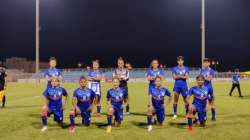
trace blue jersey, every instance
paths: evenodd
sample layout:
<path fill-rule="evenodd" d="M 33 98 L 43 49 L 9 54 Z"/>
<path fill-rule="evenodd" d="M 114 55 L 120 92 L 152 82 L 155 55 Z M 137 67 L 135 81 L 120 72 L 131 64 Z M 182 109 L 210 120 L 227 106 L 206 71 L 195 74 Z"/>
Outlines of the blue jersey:
<path fill-rule="evenodd" d="M 201 69 L 200 75 L 203 75 L 205 77 L 211 76 L 213 78 L 215 75 L 215 71 L 211 68 L 205 68 Z M 208 86 L 207 85 L 213 84 L 211 83 L 213 82 L 209 81 L 206 80 L 204 84 L 204 85 Z"/>
<path fill-rule="evenodd" d="M 90 70 L 88 73 L 88 77 L 93 78 L 97 78 L 103 75 L 102 71 L 98 70 Z M 100 82 L 100 80 L 99 80 L 95 82 Z"/>
<path fill-rule="evenodd" d="M 240 77 L 239 73 L 234 73 L 232 76 L 232 80 L 234 84 L 239 84 L 239 81 Z"/>
<path fill-rule="evenodd" d="M 44 72 L 44 76 L 45 78 L 48 77 L 57 77 L 62 76 L 62 71 L 60 69 L 54 68 L 48 68 L 50 69 L 46 69 Z M 51 83 L 49 80 L 48 85 L 48 87 L 51 87 Z"/>
<path fill-rule="evenodd" d="M 158 68 L 159 69 L 154 69 L 150 68 L 150 70 L 149 68 L 146 75 L 151 77 L 155 77 L 154 78 L 158 76 L 163 77 L 164 77 L 164 71 Z M 150 80 L 149 86 L 150 85 L 151 86 L 155 86 L 154 81 L 155 80 Z"/>
<path fill-rule="evenodd" d="M 189 74 L 189 70 L 188 67 L 181 67 L 177 66 L 172 69 L 172 74 L 178 76 L 184 76 L 188 74 Z M 187 86 L 187 84 L 186 79 L 176 79 L 175 82 L 175 86 L 179 87 L 186 86 Z"/>
<path fill-rule="evenodd" d="M 193 87 L 189 90 L 189 91 L 188 95 L 190 96 L 194 96 L 193 104 L 194 104 L 200 107 L 206 107 L 207 101 L 208 100 L 212 98 L 212 93 L 211 89 L 206 87 L 207 86 L 197 87 L 199 86 L 195 86 Z"/>
<path fill-rule="evenodd" d="M 77 100 L 77 105 L 81 110 L 85 110 L 89 108 L 92 104 L 96 96 L 95 92 L 92 90 L 88 88 L 86 89 L 81 89 L 79 88 L 75 90 L 73 94 L 73 98 L 74 96 Z"/>
<path fill-rule="evenodd" d="M 166 88 L 162 87 L 158 89 L 158 88 L 155 87 L 150 89 L 150 94 L 152 97 L 152 104 L 154 108 L 154 109 L 158 110 L 160 109 L 164 109 L 164 97 L 167 96 L 171 96 L 171 93 Z"/>
<path fill-rule="evenodd" d="M 60 87 L 55 88 L 51 87 L 52 88 L 48 88 L 44 91 L 43 95 L 49 100 L 49 104 L 48 105 L 49 109 L 54 110 L 58 110 L 62 109 L 62 96 L 68 96 L 67 92 L 64 88 Z"/>
<path fill-rule="evenodd" d="M 128 97 L 128 93 L 124 90 L 121 88 L 115 89 L 111 88 L 113 89 L 108 90 L 107 95 L 107 100 L 111 101 L 111 106 L 112 104 L 114 108 L 117 109 L 121 109 L 122 107 L 122 106 L 124 99 L 126 99 Z"/>

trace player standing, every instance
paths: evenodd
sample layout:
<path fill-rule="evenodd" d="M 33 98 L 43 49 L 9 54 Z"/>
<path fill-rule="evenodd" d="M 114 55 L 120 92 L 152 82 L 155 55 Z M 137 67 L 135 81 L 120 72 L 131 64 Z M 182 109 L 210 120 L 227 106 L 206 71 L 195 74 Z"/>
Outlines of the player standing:
<path fill-rule="evenodd" d="M 188 103 L 186 98 L 188 93 L 188 88 L 186 80 L 189 78 L 189 70 L 188 68 L 184 66 L 184 57 L 182 56 L 178 56 L 177 59 L 178 66 L 174 67 L 172 70 L 173 79 L 175 80 L 174 89 L 173 88 L 174 94 L 174 102 L 173 106 L 174 114 L 173 119 L 176 119 L 177 117 L 177 109 L 179 97 L 180 93 L 182 96 L 185 104 L 186 114 L 188 111 Z"/>
<path fill-rule="evenodd" d="M 55 77 L 51 79 L 51 86 L 53 87 L 48 88 L 44 91 L 43 95 L 45 99 L 44 105 L 42 111 L 42 120 L 43 128 L 40 130 L 43 132 L 47 130 L 47 117 L 49 117 L 52 113 L 54 116 L 54 121 L 59 125 L 62 127 L 63 127 L 63 109 L 65 106 L 67 102 L 67 98 L 68 96 L 67 92 L 64 88 L 60 87 L 60 83 L 58 78 L 56 77 Z M 63 97 L 64 95 L 65 99 L 63 101 Z"/>
<path fill-rule="evenodd" d="M 127 103 L 128 98 L 128 94 L 126 90 L 123 90 L 120 86 L 120 78 L 116 77 L 114 77 L 113 80 L 113 88 L 109 90 L 108 89 L 107 95 L 107 99 L 108 113 L 107 117 L 108 125 L 107 130 L 106 132 L 110 133 L 112 129 L 112 123 L 113 115 L 115 118 L 115 122 L 116 122 L 118 127 L 120 127 L 123 119 L 123 114 L 122 109 L 124 104 L 125 106 Z"/>
<path fill-rule="evenodd" d="M 243 97 L 241 93 L 240 82 L 240 76 L 239 69 L 235 69 L 235 70 L 232 76 L 232 87 L 229 93 L 229 96 L 232 96 L 232 93 L 236 87 L 238 89 L 239 97 Z"/>
<path fill-rule="evenodd" d="M 47 88 L 50 88 L 51 86 L 51 80 L 54 78 L 52 77 L 57 77 L 61 83 L 62 81 L 62 71 L 56 68 L 57 62 L 56 58 L 55 57 L 51 57 L 49 60 L 49 68 L 44 71 L 44 76 L 46 79 L 48 83 L 47 86 Z"/>
<path fill-rule="evenodd" d="M 5 106 L 6 100 L 5 90 L 7 86 L 7 84 L 6 80 L 7 74 L 6 70 L 3 65 L 4 64 L 0 64 L 0 101 L 2 101 L 2 108 L 6 107 Z"/>
<path fill-rule="evenodd" d="M 118 58 L 117 62 L 118 68 L 114 70 L 116 71 L 113 72 L 113 77 L 115 77 L 119 78 L 120 84 L 120 88 L 124 90 L 125 90 L 126 93 L 128 93 L 128 83 L 127 83 L 129 79 L 129 70 L 125 67 L 125 63 L 124 59 L 120 57 L 121 58 Z M 129 98 L 127 98 L 127 102 L 125 115 L 129 115 L 130 114 L 129 110 L 130 110 L 129 102 Z"/>
<path fill-rule="evenodd" d="M 97 116 L 99 117 L 101 116 L 100 112 L 101 114 L 101 102 L 100 104 L 101 100 L 101 84 L 100 82 L 103 77 L 103 74 L 99 67 L 99 61 L 97 60 L 93 60 L 92 63 L 92 69 L 89 70 L 88 74 L 88 78 L 89 82 L 88 83 L 88 87 L 94 91 L 97 97 Z"/>
<path fill-rule="evenodd" d="M 212 89 L 205 86 L 204 87 L 205 77 L 202 75 L 200 75 L 196 77 L 197 84 L 198 85 L 193 87 L 189 90 L 188 97 L 189 99 L 192 95 L 194 97 L 193 101 L 194 102 L 189 104 L 189 111 L 187 115 L 188 123 L 188 130 L 191 131 L 192 131 L 192 126 L 194 115 L 197 111 L 198 115 L 198 119 L 200 123 L 200 125 L 204 127 L 205 126 L 206 118 L 206 110 L 207 100 L 211 99 L 212 97 Z"/>
<path fill-rule="evenodd" d="M 165 118 L 165 114 L 164 99 L 165 96 L 169 96 L 169 103 L 171 100 L 171 93 L 166 88 L 162 87 L 162 78 L 160 76 L 156 76 L 155 79 L 155 87 L 152 87 L 150 90 L 148 101 L 148 112 L 147 116 L 148 132 L 152 131 L 152 121 L 153 115 L 156 115 L 157 121 L 160 126 L 162 126 Z"/>
<path fill-rule="evenodd" d="M 80 87 L 74 91 L 72 100 L 73 108 L 71 112 L 70 113 L 70 122 L 71 126 L 69 129 L 69 130 L 71 133 L 75 132 L 75 118 L 77 115 L 81 115 L 82 119 L 82 124 L 88 126 L 90 125 L 91 121 L 91 112 L 93 108 L 94 104 L 94 101 L 96 97 L 96 93 L 91 89 L 87 87 L 88 85 L 88 81 L 86 77 L 82 76 L 79 81 L 79 83 Z"/>
<path fill-rule="evenodd" d="M 202 69 L 201 70 L 200 75 L 203 75 L 205 79 L 204 85 L 210 90 L 212 95 L 211 94 L 211 98 L 209 98 L 209 103 L 211 108 L 212 120 L 212 121 L 216 121 L 216 116 L 215 103 L 215 99 L 213 91 L 212 80 L 213 79 L 215 75 L 215 71 L 210 67 L 211 63 L 210 59 L 209 58 L 205 58 L 203 61 L 203 65 L 204 65 Z"/>
<path fill-rule="evenodd" d="M 164 77 L 164 71 L 159 68 L 159 61 L 157 59 L 153 59 L 155 60 L 152 60 L 150 68 L 148 70 L 146 76 L 147 74 L 147 78 L 149 82 L 149 86 L 148 91 L 150 91 L 150 89 L 155 87 L 155 78 L 158 76 L 162 78 Z"/>

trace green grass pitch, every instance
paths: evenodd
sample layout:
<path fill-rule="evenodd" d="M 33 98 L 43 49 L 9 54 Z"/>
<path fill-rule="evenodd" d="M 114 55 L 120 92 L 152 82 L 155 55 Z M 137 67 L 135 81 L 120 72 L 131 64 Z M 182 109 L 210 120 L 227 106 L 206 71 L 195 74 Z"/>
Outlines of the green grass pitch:
<path fill-rule="evenodd" d="M 147 108 L 147 83 L 129 83 L 129 90 L 131 111 L 133 115 L 124 117 L 124 121 L 122 123 L 122 128 L 113 128 L 112 133 L 108 134 L 105 132 L 106 116 L 100 118 L 92 117 L 92 125 L 89 127 L 80 126 L 80 118 L 75 119 L 78 124 L 75 134 L 70 134 L 67 129 L 61 129 L 53 122 L 52 117 L 48 119 L 49 125 L 49 130 L 44 133 L 40 133 L 41 125 L 41 119 L 40 115 L 43 102 L 42 97 L 42 92 L 45 87 L 45 84 L 25 84 L 9 83 L 7 91 L 7 107 L 3 109 L 0 109 L 0 140 L 31 140 L 63 140 L 70 139 L 93 140 L 166 140 L 164 139 L 173 140 L 250 140 L 250 88 L 250 83 L 246 82 L 242 82 L 242 88 L 244 97 L 243 99 L 239 98 L 236 92 L 233 97 L 229 97 L 228 93 L 231 86 L 231 82 L 214 82 L 217 111 L 217 122 L 211 122 L 210 120 L 211 116 L 209 108 L 208 113 L 207 128 L 202 128 L 195 126 L 192 133 L 188 133 L 186 129 L 186 120 L 184 116 L 184 108 L 182 98 L 179 102 L 179 111 L 180 117 L 176 120 L 172 120 L 172 104 L 166 105 L 166 119 L 164 123 L 164 128 L 154 127 L 153 131 L 149 133 L 146 130 L 146 117 L 145 113 Z M 111 87 L 111 84 L 103 84 L 102 112 L 105 114 L 106 110 L 106 106 L 105 98 L 107 89 Z M 78 85 L 77 83 L 67 84 L 62 85 L 67 89 L 71 97 L 73 91 Z M 68 103 L 67 108 L 64 113 L 65 115 L 64 122 L 69 124 L 69 113 L 71 106 L 71 98 Z M 172 91 L 173 83 L 168 83 L 166 86 Z M 189 87 L 195 84 L 194 83 L 190 83 Z M 95 108 L 94 113 L 97 112 Z"/>

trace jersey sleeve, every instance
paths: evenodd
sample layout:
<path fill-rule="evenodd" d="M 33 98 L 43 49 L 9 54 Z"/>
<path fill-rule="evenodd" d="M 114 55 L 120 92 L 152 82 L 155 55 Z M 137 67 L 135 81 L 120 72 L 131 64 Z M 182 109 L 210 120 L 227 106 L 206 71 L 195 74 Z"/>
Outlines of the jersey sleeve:
<path fill-rule="evenodd" d="M 68 93 L 67 92 L 63 87 L 62 92 L 63 96 L 68 96 Z"/>
<path fill-rule="evenodd" d="M 215 75 L 215 72 L 212 68 L 210 74 L 214 79 Z"/>
<path fill-rule="evenodd" d="M 166 88 L 165 95 L 165 96 L 169 96 L 170 98 L 171 94 L 170 91 L 167 89 Z"/>
<path fill-rule="evenodd" d="M 188 95 L 188 96 L 192 96 L 193 94 L 193 88 L 191 88 L 190 90 L 189 88 Z"/>
<path fill-rule="evenodd" d="M 58 76 L 62 76 L 62 70 L 58 69 Z"/>
<path fill-rule="evenodd" d="M 127 90 L 123 90 L 124 96 L 124 98 L 127 98 L 128 96 L 128 91 Z"/>
<path fill-rule="evenodd" d="M 146 73 L 147 78 L 149 75 L 150 77 L 150 69 L 148 69 Z"/>
<path fill-rule="evenodd" d="M 110 94 L 110 90 L 108 90 L 106 98 L 107 98 L 108 101 L 111 97 Z"/>
<path fill-rule="evenodd" d="M 49 95 L 47 88 L 43 93 L 44 98 L 45 97 L 48 97 Z"/>
<path fill-rule="evenodd" d="M 160 70 L 160 75 L 158 76 L 163 77 L 164 77 L 165 74 L 163 69 Z"/>
<path fill-rule="evenodd" d="M 176 75 L 176 68 L 174 68 L 176 67 L 172 68 L 172 75 Z"/>
<path fill-rule="evenodd" d="M 77 91 L 76 89 L 73 93 L 73 97 L 77 98 Z"/>
<path fill-rule="evenodd" d="M 189 67 L 186 67 L 186 74 L 189 74 L 190 70 L 189 71 Z"/>
<path fill-rule="evenodd" d="M 45 70 L 43 73 L 44 77 L 50 76 L 49 75 L 48 70 Z"/>

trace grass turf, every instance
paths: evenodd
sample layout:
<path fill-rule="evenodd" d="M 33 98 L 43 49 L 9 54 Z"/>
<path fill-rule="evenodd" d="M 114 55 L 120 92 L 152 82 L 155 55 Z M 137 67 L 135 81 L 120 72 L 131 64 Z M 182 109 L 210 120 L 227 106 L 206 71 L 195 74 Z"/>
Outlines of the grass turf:
<path fill-rule="evenodd" d="M 49 130 L 44 133 L 40 133 L 41 125 L 41 119 L 40 115 L 43 102 L 42 97 L 42 92 L 45 87 L 45 84 L 25 84 L 9 83 L 7 91 L 7 103 L 6 108 L 0 110 L 0 139 L 2 140 L 6 139 L 11 140 L 15 139 L 22 140 L 29 139 L 38 140 L 54 140 L 75 139 L 98 140 L 145 140 L 159 140 L 163 139 L 176 140 L 196 140 L 200 139 L 207 140 L 248 140 L 250 137 L 250 112 L 249 108 L 250 102 L 250 83 L 242 82 L 242 87 L 244 98 L 242 99 L 238 97 L 237 92 L 233 97 L 229 97 L 228 93 L 231 86 L 231 82 L 214 82 L 214 89 L 216 98 L 217 114 L 217 122 L 210 122 L 211 114 L 208 108 L 208 119 L 206 128 L 202 128 L 195 126 L 192 133 L 187 132 L 186 127 L 186 120 L 184 116 L 184 106 L 181 97 L 179 101 L 178 111 L 180 115 L 177 120 L 172 120 L 172 104 L 169 104 L 166 108 L 166 119 L 164 123 L 164 128 L 154 127 L 153 131 L 149 133 L 146 130 L 146 117 L 145 113 L 147 108 L 147 83 L 129 83 L 130 106 L 132 115 L 124 117 L 124 121 L 122 123 L 122 128 L 113 128 L 112 133 L 109 134 L 105 132 L 106 126 L 106 118 L 105 114 L 106 110 L 105 98 L 107 89 L 111 87 L 111 84 L 103 84 L 102 112 L 104 113 L 102 118 L 92 117 L 92 125 L 89 127 L 84 127 L 80 125 L 80 118 L 78 117 L 75 122 L 79 124 L 77 127 L 76 133 L 70 134 L 67 129 L 61 129 L 54 123 L 52 117 L 48 119 L 49 125 Z M 64 122 L 69 125 L 69 111 L 71 107 L 71 100 L 69 100 L 67 107 L 64 113 Z M 71 84 L 67 83 L 62 85 L 67 89 L 71 96 L 74 89 L 77 88 L 78 84 Z M 167 88 L 172 90 L 173 84 L 168 82 Z M 191 87 L 195 83 L 190 83 Z M 96 109 L 92 112 L 96 113 Z"/>

